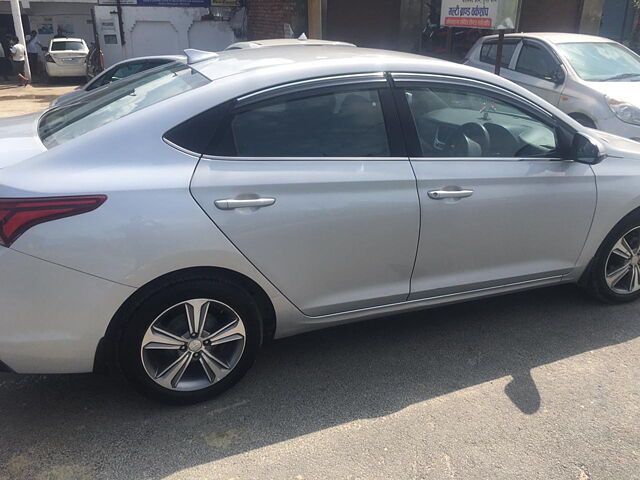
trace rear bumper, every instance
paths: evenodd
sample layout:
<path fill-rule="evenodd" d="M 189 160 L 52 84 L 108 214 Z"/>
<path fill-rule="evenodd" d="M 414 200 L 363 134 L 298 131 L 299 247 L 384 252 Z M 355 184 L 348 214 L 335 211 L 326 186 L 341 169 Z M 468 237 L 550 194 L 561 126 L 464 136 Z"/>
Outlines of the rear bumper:
<path fill-rule="evenodd" d="M 135 289 L 92 276 L 5 248 L 0 246 L 0 371 L 8 369 L 17 373 L 79 373 L 92 371 L 97 347 L 113 315 L 122 303 L 133 293 Z"/>
<path fill-rule="evenodd" d="M 49 62 L 45 62 L 47 74 L 52 77 L 77 77 L 86 75 L 86 65 L 84 62 L 79 64 L 65 65 L 61 65 L 54 63 Z"/>

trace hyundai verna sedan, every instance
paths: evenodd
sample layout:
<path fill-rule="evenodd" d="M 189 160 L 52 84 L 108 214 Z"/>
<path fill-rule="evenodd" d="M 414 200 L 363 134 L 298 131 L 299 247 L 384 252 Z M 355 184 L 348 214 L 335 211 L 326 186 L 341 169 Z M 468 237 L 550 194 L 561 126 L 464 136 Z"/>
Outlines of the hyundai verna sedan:
<path fill-rule="evenodd" d="M 4 369 L 20 373 L 66 373 L 118 369 L 143 393 L 166 402 L 189 403 L 207 399 L 229 388 L 247 372 L 263 342 L 315 329 L 376 316 L 554 284 L 580 283 L 605 302 L 628 302 L 640 296 L 640 150 L 636 142 L 586 128 L 530 92 L 492 74 L 461 65 L 405 54 L 348 47 L 306 47 L 234 50 L 217 54 L 190 51 L 188 63 L 174 63 L 121 80 L 80 102 L 32 116 L 10 119 L 1 124 L 0 217 L 0 358 Z"/>

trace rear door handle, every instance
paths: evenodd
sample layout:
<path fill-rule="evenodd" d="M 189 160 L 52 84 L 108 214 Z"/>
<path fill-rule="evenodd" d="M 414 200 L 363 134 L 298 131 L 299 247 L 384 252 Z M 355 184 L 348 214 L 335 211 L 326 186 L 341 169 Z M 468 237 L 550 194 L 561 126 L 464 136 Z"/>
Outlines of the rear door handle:
<path fill-rule="evenodd" d="M 456 190 L 452 189 L 444 189 L 440 190 L 432 190 L 427 192 L 429 197 L 434 200 L 447 199 L 451 198 L 458 199 L 470 197 L 474 192 L 473 190 L 463 189 Z"/>
<path fill-rule="evenodd" d="M 227 210 L 239 208 L 253 207 L 256 208 L 264 207 L 272 205 L 275 203 L 275 198 L 267 197 L 261 197 L 263 198 L 241 199 L 226 199 L 216 200 L 214 203 L 216 207 L 222 210 Z"/>

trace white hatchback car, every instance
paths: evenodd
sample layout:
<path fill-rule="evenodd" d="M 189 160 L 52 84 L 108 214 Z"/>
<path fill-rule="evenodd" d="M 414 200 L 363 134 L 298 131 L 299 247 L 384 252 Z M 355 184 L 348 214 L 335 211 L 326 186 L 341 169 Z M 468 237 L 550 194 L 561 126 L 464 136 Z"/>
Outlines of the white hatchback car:
<path fill-rule="evenodd" d="M 555 33 L 506 34 L 500 75 L 530 90 L 571 116 L 583 125 L 640 141 L 640 56 L 624 46 L 607 38 L 577 34 Z M 497 35 L 480 38 L 466 56 L 465 64 L 493 72 L 496 59 Z"/>
<path fill-rule="evenodd" d="M 45 56 L 45 63 L 46 73 L 48 77 L 84 77 L 86 74 L 86 60 L 89 50 L 84 40 L 77 38 L 55 38 L 50 41 L 48 52 Z"/>

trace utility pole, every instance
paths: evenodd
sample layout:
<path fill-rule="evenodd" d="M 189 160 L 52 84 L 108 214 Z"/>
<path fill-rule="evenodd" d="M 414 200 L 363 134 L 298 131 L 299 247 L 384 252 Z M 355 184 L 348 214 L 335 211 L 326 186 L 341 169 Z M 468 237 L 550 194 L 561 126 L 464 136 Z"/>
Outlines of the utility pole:
<path fill-rule="evenodd" d="M 27 45 L 26 42 L 21 18 L 19 0 L 10 0 L 15 32 L 19 42 L 25 47 L 25 51 L 24 74 L 25 76 L 30 82 L 32 78 L 31 75 L 30 67 L 26 50 Z"/>

